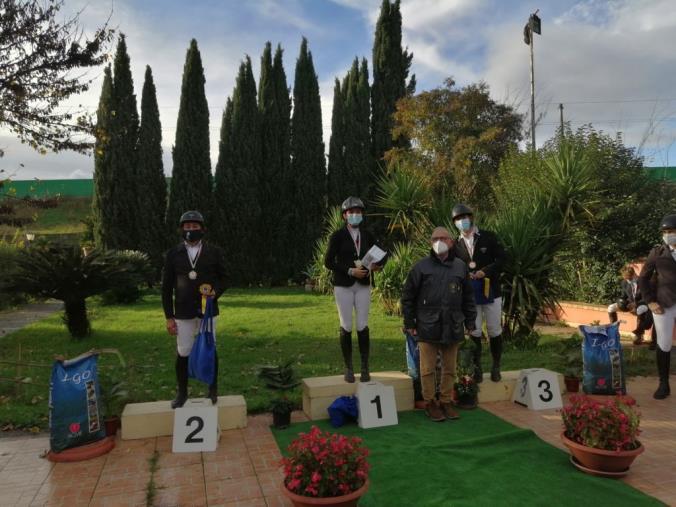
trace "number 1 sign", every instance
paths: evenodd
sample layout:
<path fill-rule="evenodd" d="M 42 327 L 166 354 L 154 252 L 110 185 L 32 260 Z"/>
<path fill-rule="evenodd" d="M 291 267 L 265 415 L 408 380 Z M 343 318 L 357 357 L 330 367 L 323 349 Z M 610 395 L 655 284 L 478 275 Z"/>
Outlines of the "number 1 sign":
<path fill-rule="evenodd" d="M 532 410 L 553 409 L 562 407 L 562 402 L 557 373 L 544 369 L 526 369 L 521 371 L 519 378 L 514 389 L 512 400 L 517 403 L 526 406 Z"/>
<path fill-rule="evenodd" d="M 398 424 L 397 412 L 393 386 L 386 386 L 376 381 L 365 383 L 360 382 L 357 389 L 358 407 L 359 410 L 358 421 L 358 426 L 364 429 Z"/>
<path fill-rule="evenodd" d="M 182 408 L 178 408 L 174 410 L 173 452 L 198 452 L 203 451 L 208 452 L 216 450 L 218 442 L 218 420 L 217 407 L 212 405 L 210 400 L 188 400 Z"/>

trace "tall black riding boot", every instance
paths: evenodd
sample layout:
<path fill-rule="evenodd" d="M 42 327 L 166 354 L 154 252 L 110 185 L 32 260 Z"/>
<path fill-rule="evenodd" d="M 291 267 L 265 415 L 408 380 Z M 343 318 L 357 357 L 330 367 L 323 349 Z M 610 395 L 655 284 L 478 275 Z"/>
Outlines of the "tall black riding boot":
<path fill-rule="evenodd" d="M 366 382 L 370 381 L 369 364 L 370 342 L 370 337 L 369 328 L 367 327 L 357 332 L 361 363 L 361 371 L 360 382 Z"/>
<path fill-rule="evenodd" d="M 341 327 L 340 330 L 340 343 L 345 367 L 344 380 L 349 383 L 354 383 L 355 381 L 352 357 L 352 349 L 351 332 L 346 330 Z"/>
<path fill-rule="evenodd" d="M 187 390 L 188 384 L 188 357 L 184 357 L 177 355 L 175 364 L 177 385 L 177 391 L 176 398 L 171 403 L 172 409 L 179 408 L 183 406 L 187 400 L 188 396 Z"/>
<path fill-rule="evenodd" d="M 617 312 L 608 312 L 609 319 L 610 323 L 614 323 L 618 321 L 618 316 Z"/>
<path fill-rule="evenodd" d="M 211 385 L 209 386 L 208 397 L 212 402 L 213 405 L 217 404 L 218 398 L 217 390 L 218 380 L 218 356 L 216 352 L 214 357 L 215 362 L 214 369 L 214 379 Z"/>
<path fill-rule="evenodd" d="M 503 346 L 502 341 L 501 335 L 489 338 L 491 354 L 492 358 L 491 379 L 494 382 L 498 382 L 501 380 L 500 365 Z"/>
<path fill-rule="evenodd" d="M 658 346 L 656 351 L 659 380 L 659 385 L 653 397 L 659 400 L 664 399 L 670 395 L 669 375 L 670 371 L 670 361 L 671 353 L 663 351 Z"/>
<path fill-rule="evenodd" d="M 472 356 L 474 367 L 474 375 L 473 375 L 475 383 L 481 383 L 483 380 L 483 373 L 481 364 L 482 346 L 482 337 L 470 336 L 475 346 Z"/>

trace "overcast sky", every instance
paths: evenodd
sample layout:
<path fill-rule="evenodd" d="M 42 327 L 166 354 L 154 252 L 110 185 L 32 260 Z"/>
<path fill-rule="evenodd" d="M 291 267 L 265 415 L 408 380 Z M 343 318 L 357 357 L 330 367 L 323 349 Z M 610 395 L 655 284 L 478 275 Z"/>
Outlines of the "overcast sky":
<path fill-rule="evenodd" d="M 629 146 L 640 147 L 648 165 L 676 165 L 676 0 L 402 0 L 404 42 L 414 54 L 412 71 L 417 75 L 419 91 L 437 87 L 450 75 L 461 85 L 480 80 L 487 82 L 495 99 L 510 103 L 526 114 L 529 106 L 528 46 L 523 43 L 523 27 L 530 13 L 539 7 L 543 33 L 535 39 L 536 107 L 542 118 L 536 134 L 538 146 L 550 137 L 559 120 L 558 103 L 564 104 L 564 118 L 575 127 L 587 123 L 612 134 L 621 132 Z M 104 22 L 112 10 L 111 25 L 126 35 L 139 107 L 145 64 L 153 67 L 163 130 L 165 173 L 171 174 L 171 147 L 174 141 L 183 64 L 190 39 L 196 37 L 202 55 L 211 121 L 211 159 L 215 166 L 221 115 L 227 98 L 231 94 L 240 61 L 247 54 L 251 56 L 258 79 L 260 56 L 266 40 L 283 45 L 288 83 L 291 88 L 301 37 L 307 36 L 321 87 L 325 146 L 329 143 L 333 78 L 343 76 L 355 56 L 371 59 L 373 32 L 381 0 L 114 0 L 65 0 L 64 16 L 84 8 L 82 24 L 89 31 Z M 16 141 L 7 131 L 0 130 L 0 145 L 6 153 L 0 164 L 17 179 L 91 178 L 93 158 L 70 153 L 39 155 Z M 90 91 L 70 102 L 96 110 L 100 92 L 102 68 L 90 72 L 94 82 Z"/>

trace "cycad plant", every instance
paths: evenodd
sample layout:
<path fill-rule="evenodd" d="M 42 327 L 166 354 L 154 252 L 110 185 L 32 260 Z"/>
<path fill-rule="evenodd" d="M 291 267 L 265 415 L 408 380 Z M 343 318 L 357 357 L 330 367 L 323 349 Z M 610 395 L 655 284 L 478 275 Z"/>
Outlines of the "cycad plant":
<path fill-rule="evenodd" d="M 341 228 L 344 224 L 340 207 L 334 206 L 328 210 L 325 219 L 325 223 L 323 235 L 318 239 L 315 248 L 312 262 L 306 271 L 313 279 L 315 286 L 315 290 L 325 294 L 331 293 L 333 287 L 331 278 L 332 274 L 330 270 L 324 266 L 324 261 L 330 237 L 334 232 Z"/>
<path fill-rule="evenodd" d="M 72 337 L 80 339 L 90 334 L 91 328 L 87 313 L 86 298 L 101 293 L 115 285 L 118 280 L 128 277 L 135 267 L 116 252 L 95 249 L 85 256 L 79 247 L 58 247 L 52 246 L 47 248 L 30 248 L 18 261 L 18 270 L 13 279 L 12 284 L 15 289 L 36 297 L 57 299 L 64 302 L 64 321 Z"/>

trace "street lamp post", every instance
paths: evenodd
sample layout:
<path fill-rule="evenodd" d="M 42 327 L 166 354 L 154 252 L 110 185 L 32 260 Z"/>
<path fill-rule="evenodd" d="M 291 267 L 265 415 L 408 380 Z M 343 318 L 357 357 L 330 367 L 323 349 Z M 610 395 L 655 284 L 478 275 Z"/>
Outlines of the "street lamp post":
<path fill-rule="evenodd" d="M 529 20 L 524 29 L 524 42 L 529 45 L 530 53 L 530 77 L 531 99 L 531 137 L 532 149 L 535 150 L 535 104 L 534 100 L 535 92 L 534 61 L 534 33 L 541 34 L 541 20 L 537 15 L 540 9 L 538 9 L 529 16 Z"/>

